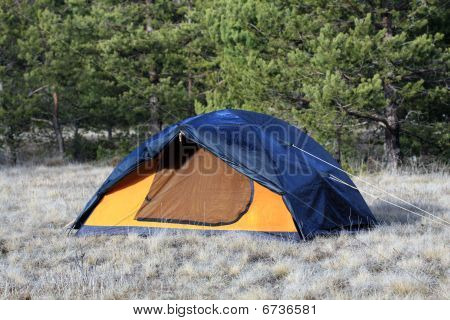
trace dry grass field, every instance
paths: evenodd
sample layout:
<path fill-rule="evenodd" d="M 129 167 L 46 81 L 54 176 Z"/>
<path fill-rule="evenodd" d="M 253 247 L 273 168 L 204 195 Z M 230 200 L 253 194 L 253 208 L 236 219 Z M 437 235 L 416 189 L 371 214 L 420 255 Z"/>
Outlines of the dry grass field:
<path fill-rule="evenodd" d="M 450 268 L 450 227 L 426 220 L 365 196 L 381 225 L 374 230 L 357 234 L 317 238 L 311 241 L 295 243 L 246 235 L 230 234 L 206 237 L 193 233 L 183 233 L 143 238 L 132 236 L 93 237 L 79 238 L 66 235 L 63 226 L 73 219 L 110 171 L 111 167 L 98 167 L 91 165 L 68 165 L 52 167 L 37 166 L 29 167 L 0 168 L 0 298 L 7 299 L 269 299 L 448 299 L 450 294 L 449 272 Z M 364 177 L 373 183 L 445 219 L 450 220 L 450 174 L 441 171 L 427 174 L 398 174 L 388 173 Z"/>

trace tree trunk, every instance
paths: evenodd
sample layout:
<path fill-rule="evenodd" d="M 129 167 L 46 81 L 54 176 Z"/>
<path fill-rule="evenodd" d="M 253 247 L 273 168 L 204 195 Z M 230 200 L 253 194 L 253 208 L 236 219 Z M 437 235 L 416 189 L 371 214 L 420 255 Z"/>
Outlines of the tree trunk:
<path fill-rule="evenodd" d="M 150 121 L 149 123 L 150 131 L 153 135 L 154 134 L 158 132 L 162 129 L 162 122 L 160 117 L 158 103 L 158 99 L 156 96 L 152 95 L 149 100 L 150 116 Z"/>
<path fill-rule="evenodd" d="M 194 79 L 192 71 L 193 70 L 189 70 L 187 76 L 187 90 L 189 101 L 190 102 L 188 106 L 188 114 L 189 116 L 193 116 L 196 114 L 194 104 L 192 98 L 193 94 L 192 89 L 193 91 Z M 190 24 L 192 23 L 191 19 L 191 15 L 189 14 L 192 9 L 192 2 L 193 1 L 189 0 L 187 2 L 188 12 L 188 16 L 187 23 Z M 189 48 L 188 53 L 188 60 L 191 61 L 192 59 L 191 55 L 191 51 Z"/>
<path fill-rule="evenodd" d="M 7 131 L 6 138 L 6 143 L 8 147 L 9 151 L 9 160 L 10 164 L 15 165 L 17 164 L 18 154 L 18 150 L 17 152 L 18 147 L 17 144 L 18 144 L 14 136 L 12 127 L 9 131 L 8 133 Z"/>
<path fill-rule="evenodd" d="M 399 166 L 401 162 L 400 139 L 400 124 L 398 120 L 397 110 L 399 106 L 397 102 L 396 91 L 393 86 L 388 83 L 384 83 L 384 94 L 385 98 L 389 103 L 385 110 L 386 123 L 385 128 L 384 156 L 388 166 L 395 169 Z M 389 10 L 383 17 L 383 26 L 386 31 L 385 39 L 389 39 L 393 37 L 392 18 Z M 392 3 L 387 2 L 388 8 L 392 7 Z"/>
<path fill-rule="evenodd" d="M 386 109 L 386 119 L 388 124 L 385 128 L 385 134 L 384 149 L 385 159 L 387 163 L 388 167 L 395 169 L 400 165 L 401 161 L 400 136 L 400 126 L 396 110 L 396 105 L 390 104 Z"/>
<path fill-rule="evenodd" d="M 192 91 L 193 81 L 191 73 L 189 71 L 188 75 L 187 84 L 187 89 L 188 97 L 191 98 L 192 96 Z"/>
<path fill-rule="evenodd" d="M 52 120 L 52 124 L 54 131 L 58 147 L 58 152 L 60 157 L 63 158 L 64 156 L 64 141 L 63 137 L 59 120 L 59 114 L 58 116 L 59 111 L 58 96 L 57 92 L 53 92 L 52 94 L 53 98 L 53 105 Z"/>
<path fill-rule="evenodd" d="M 10 152 L 10 162 L 12 165 L 16 165 L 17 163 L 17 150 L 13 149 L 11 149 Z"/>
<path fill-rule="evenodd" d="M 110 141 L 111 143 L 112 139 L 112 127 L 108 127 L 107 130 L 107 137 L 108 141 Z"/>
<path fill-rule="evenodd" d="M 73 159 L 77 160 L 81 160 L 80 153 L 81 155 L 81 146 L 79 132 L 79 126 L 77 122 L 74 125 L 74 132 L 72 142 L 72 155 Z"/>
<path fill-rule="evenodd" d="M 188 111 L 188 115 L 190 116 L 194 116 L 196 114 L 195 111 L 194 103 L 192 98 L 193 94 L 192 92 L 193 88 L 193 77 L 191 72 L 188 73 L 187 84 L 187 91 L 189 99 Z"/>
<path fill-rule="evenodd" d="M 158 98 L 154 95 L 151 95 L 149 99 L 150 116 L 149 127 L 151 134 L 154 134 L 162 130 L 162 122 L 161 118 Z M 156 70 L 149 70 L 149 77 L 150 81 L 153 85 L 157 85 L 159 82 L 159 75 Z M 149 14 L 146 19 L 146 24 L 145 26 L 146 32 L 153 32 L 152 23 L 152 18 Z M 146 0 L 147 6 L 152 6 L 155 0 Z"/>
<path fill-rule="evenodd" d="M 336 132 L 336 139 L 335 154 L 335 158 L 338 163 L 341 164 L 341 153 L 342 135 L 342 123 L 341 123 L 337 125 Z"/>

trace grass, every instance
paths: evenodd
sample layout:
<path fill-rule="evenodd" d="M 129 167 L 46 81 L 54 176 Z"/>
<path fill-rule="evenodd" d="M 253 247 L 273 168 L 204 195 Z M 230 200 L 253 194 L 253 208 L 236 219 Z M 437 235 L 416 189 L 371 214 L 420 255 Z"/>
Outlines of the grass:
<path fill-rule="evenodd" d="M 142 238 L 135 236 L 92 237 L 80 238 L 66 235 L 63 226 L 73 219 L 110 171 L 111 167 L 97 167 L 90 165 L 68 165 L 52 167 L 36 166 L 0 167 L 0 298 L 7 299 L 236 299 L 449 299 L 449 248 L 450 228 L 401 211 L 376 199 L 365 198 L 382 225 L 372 231 L 332 237 L 320 237 L 308 242 L 294 243 L 246 235 L 228 234 L 206 237 L 191 232 Z M 450 176 L 445 171 L 425 174 L 387 173 L 365 177 L 371 182 L 445 219 L 450 220 Z"/>

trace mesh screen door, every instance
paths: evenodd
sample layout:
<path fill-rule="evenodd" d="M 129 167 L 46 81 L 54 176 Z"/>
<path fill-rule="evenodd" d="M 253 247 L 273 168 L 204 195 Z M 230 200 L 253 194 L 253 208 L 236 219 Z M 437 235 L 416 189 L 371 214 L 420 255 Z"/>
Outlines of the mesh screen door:
<path fill-rule="evenodd" d="M 195 145 L 178 142 L 160 154 L 159 166 L 147 196 L 136 216 L 136 220 L 147 221 L 153 221 L 213 226 L 235 223 L 248 209 L 252 199 L 253 188 L 251 180 L 229 166 L 223 161 L 208 151 Z"/>

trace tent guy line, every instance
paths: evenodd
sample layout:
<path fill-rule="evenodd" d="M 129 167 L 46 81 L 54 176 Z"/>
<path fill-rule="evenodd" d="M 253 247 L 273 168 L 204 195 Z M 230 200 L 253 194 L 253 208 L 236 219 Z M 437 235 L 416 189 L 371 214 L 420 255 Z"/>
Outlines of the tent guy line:
<path fill-rule="evenodd" d="M 413 214 L 429 220 L 444 226 L 448 226 L 442 222 L 438 220 L 433 219 L 432 217 L 426 216 L 408 209 L 392 202 L 388 200 L 387 200 L 363 190 L 359 190 L 360 192 L 368 195 L 383 202 L 387 203 L 394 206 L 409 212 Z M 335 181 L 345 185 L 351 188 L 356 189 L 356 187 L 350 185 L 338 178 L 330 174 L 330 178 Z"/>
<path fill-rule="evenodd" d="M 427 214 L 432 217 L 428 217 L 403 207 L 384 199 L 364 191 L 359 190 L 359 191 L 369 195 L 375 198 L 417 215 L 426 218 L 428 218 L 433 221 L 438 222 L 430 218 L 433 217 L 441 222 L 441 224 L 450 225 L 450 222 L 427 211 L 403 199 L 380 188 L 359 177 L 344 170 L 312 154 L 293 144 L 291 146 L 321 161 L 338 170 L 343 172 L 352 177 L 357 179 L 362 182 L 368 185 L 376 190 L 388 195 L 406 204 Z M 357 188 L 348 184 L 341 180 L 331 175 L 329 175 L 335 179 L 332 180 L 339 182 L 352 188 L 358 190 Z"/>

